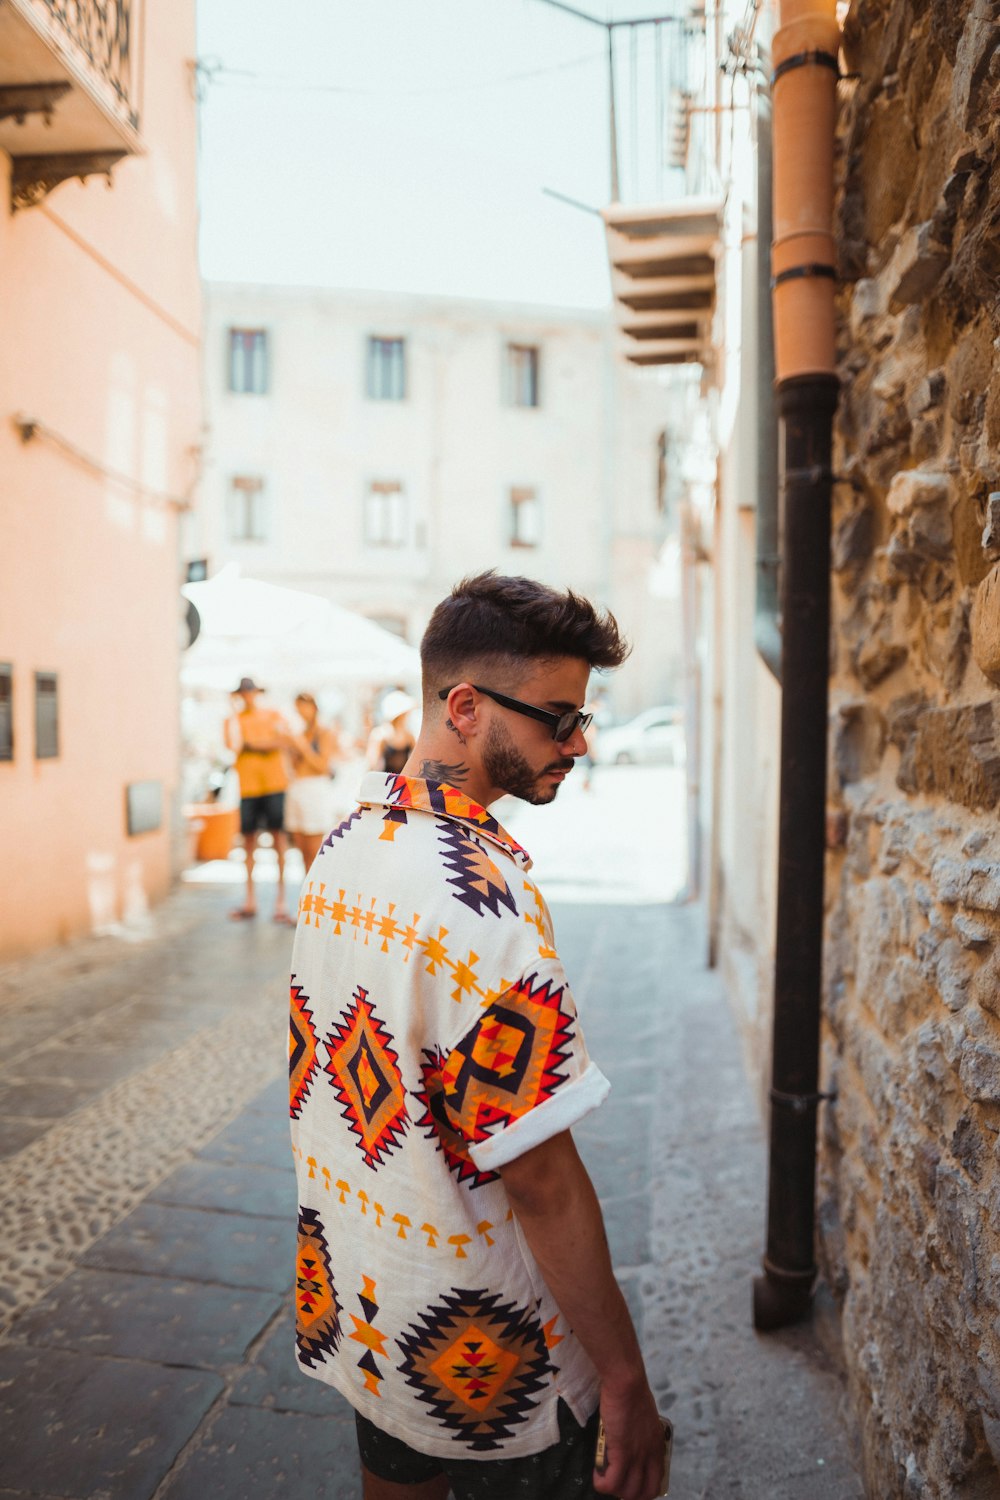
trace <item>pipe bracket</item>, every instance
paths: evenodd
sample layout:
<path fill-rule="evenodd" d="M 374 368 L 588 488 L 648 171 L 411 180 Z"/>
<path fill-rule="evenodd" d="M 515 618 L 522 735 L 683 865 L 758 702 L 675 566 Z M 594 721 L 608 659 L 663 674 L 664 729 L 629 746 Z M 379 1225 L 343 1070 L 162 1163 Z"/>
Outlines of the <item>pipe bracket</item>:
<path fill-rule="evenodd" d="M 821 1102 L 835 1102 L 838 1096 L 836 1091 L 807 1093 L 788 1093 L 771 1087 L 769 1094 L 770 1101 L 775 1106 L 789 1109 L 793 1114 L 802 1115 L 812 1109 L 816 1109 Z"/>
<path fill-rule="evenodd" d="M 794 54 L 783 60 L 773 72 L 771 78 L 771 87 L 786 73 L 804 66 L 820 66 L 830 69 L 839 79 L 840 75 L 839 59 L 835 54 L 819 49 L 813 49 Z"/>
<path fill-rule="evenodd" d="M 837 272 L 835 267 L 827 263 L 809 262 L 783 270 L 771 277 L 771 290 L 790 280 L 818 277 L 837 280 Z"/>
<path fill-rule="evenodd" d="M 784 477 L 786 490 L 796 485 L 805 484 L 810 486 L 831 483 L 834 478 L 831 470 L 821 465 L 814 465 L 801 468 L 786 469 Z"/>

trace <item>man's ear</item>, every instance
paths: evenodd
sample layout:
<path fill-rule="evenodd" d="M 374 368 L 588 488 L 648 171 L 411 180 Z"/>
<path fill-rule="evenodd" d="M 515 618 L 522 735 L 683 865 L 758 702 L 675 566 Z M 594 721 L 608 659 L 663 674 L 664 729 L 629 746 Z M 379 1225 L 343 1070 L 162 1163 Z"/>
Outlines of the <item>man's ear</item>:
<path fill-rule="evenodd" d="M 477 711 L 478 707 L 478 696 L 470 684 L 461 682 L 451 689 L 446 704 L 446 711 L 453 727 L 464 737 L 477 733 L 479 726 Z"/>

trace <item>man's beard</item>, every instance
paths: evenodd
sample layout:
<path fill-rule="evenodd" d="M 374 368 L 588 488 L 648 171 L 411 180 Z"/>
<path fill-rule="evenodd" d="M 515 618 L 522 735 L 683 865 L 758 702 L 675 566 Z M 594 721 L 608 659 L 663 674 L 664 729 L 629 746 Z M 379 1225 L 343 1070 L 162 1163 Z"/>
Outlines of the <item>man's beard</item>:
<path fill-rule="evenodd" d="M 555 798 L 561 782 L 542 782 L 547 771 L 569 771 L 574 763 L 571 757 L 559 757 L 538 770 L 533 769 L 498 722 L 494 719 L 487 728 L 483 748 L 483 767 L 492 786 L 498 787 L 508 794 L 536 805 L 549 803 Z"/>

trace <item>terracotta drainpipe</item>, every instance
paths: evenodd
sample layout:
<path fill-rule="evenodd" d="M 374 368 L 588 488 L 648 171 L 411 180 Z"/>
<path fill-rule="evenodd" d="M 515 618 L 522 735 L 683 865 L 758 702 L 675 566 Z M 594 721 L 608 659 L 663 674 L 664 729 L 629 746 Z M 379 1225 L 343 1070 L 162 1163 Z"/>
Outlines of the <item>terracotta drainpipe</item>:
<path fill-rule="evenodd" d="M 780 24 L 772 43 L 774 160 L 772 275 L 776 381 L 779 415 L 779 486 L 783 499 L 781 772 L 767 1238 L 763 1272 L 754 1282 L 754 1324 L 760 1330 L 776 1329 L 809 1311 L 814 1280 L 815 1181 L 821 993 L 828 689 L 831 468 L 832 421 L 837 399 L 834 309 L 833 164 L 839 36 L 834 0 L 780 0 Z"/>

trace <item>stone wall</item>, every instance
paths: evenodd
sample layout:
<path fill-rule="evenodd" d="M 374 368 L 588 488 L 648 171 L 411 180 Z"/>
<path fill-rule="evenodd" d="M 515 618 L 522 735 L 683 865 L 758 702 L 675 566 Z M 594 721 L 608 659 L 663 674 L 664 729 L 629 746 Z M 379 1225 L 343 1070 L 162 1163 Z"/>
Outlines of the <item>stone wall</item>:
<path fill-rule="evenodd" d="M 824 1268 L 841 1302 L 851 1385 L 862 1435 L 868 1493 L 874 1499 L 1000 1496 L 1000 593 L 1000 6 L 996 0 L 854 0 L 844 29 L 848 79 L 842 88 L 839 220 L 842 401 L 837 426 L 834 538 L 834 607 L 824 1080 L 840 1094 L 822 1118 L 819 1235 Z"/>

